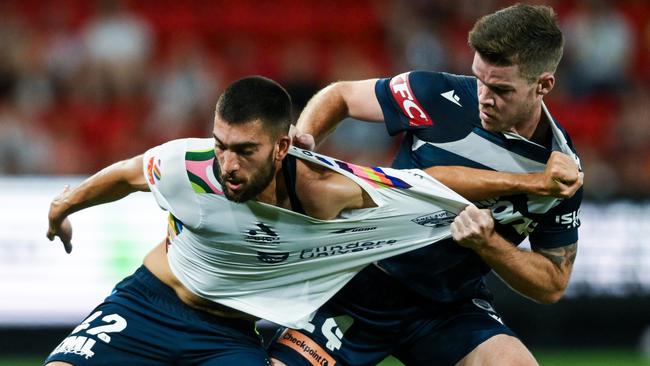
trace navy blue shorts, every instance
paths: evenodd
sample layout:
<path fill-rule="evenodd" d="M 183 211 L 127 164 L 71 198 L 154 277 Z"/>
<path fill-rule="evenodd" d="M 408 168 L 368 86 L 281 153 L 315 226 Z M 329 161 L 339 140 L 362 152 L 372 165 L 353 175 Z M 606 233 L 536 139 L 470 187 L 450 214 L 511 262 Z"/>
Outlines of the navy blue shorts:
<path fill-rule="evenodd" d="M 372 265 L 358 275 L 324 306 L 319 310 L 306 329 L 298 330 L 282 330 L 269 347 L 269 354 L 290 366 L 342 366 L 347 365 L 354 366 L 375 365 L 391 354 L 407 365 L 454 365 L 481 343 L 497 334 L 515 335 L 501 320 L 488 298 L 472 298 L 452 303 L 437 303 L 419 296 Z"/>
<path fill-rule="evenodd" d="M 194 309 L 181 302 L 172 289 L 160 281 L 142 265 L 134 274 L 122 280 L 102 303 L 54 349 L 45 362 L 62 361 L 78 365 L 157 365 L 252 366 L 269 365 L 268 357 L 252 321 L 224 318 Z"/>

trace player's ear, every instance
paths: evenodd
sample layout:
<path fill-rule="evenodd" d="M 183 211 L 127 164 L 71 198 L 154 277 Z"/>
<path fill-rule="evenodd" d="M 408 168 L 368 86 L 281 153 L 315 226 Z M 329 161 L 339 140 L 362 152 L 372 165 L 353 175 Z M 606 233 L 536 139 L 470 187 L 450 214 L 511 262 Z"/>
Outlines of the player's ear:
<path fill-rule="evenodd" d="M 549 72 L 544 72 L 538 79 L 537 84 L 537 88 L 536 93 L 543 96 L 547 94 L 553 89 L 555 82 L 555 78 L 553 74 Z"/>
<path fill-rule="evenodd" d="M 274 153 L 277 160 L 282 160 L 287 155 L 289 147 L 290 147 L 291 143 L 291 138 L 287 135 L 281 135 L 278 139 L 275 146 L 275 151 Z"/>

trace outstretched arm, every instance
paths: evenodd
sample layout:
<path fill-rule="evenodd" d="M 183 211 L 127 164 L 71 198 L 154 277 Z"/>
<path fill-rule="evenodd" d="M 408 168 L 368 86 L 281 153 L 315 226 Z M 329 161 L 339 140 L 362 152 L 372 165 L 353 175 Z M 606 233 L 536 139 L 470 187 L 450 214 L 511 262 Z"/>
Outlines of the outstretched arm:
<path fill-rule="evenodd" d="M 583 183 L 583 173 L 578 171 L 578 168 L 569 156 L 558 152 L 553 152 L 550 157 L 543 172 L 535 173 L 509 173 L 456 166 L 437 166 L 424 169 L 427 173 L 469 200 L 476 201 L 507 195 L 520 194 L 526 194 L 567 198 L 573 196 Z"/>
<path fill-rule="evenodd" d="M 118 200 L 135 191 L 148 191 L 149 189 L 142 171 L 142 155 L 118 162 L 105 168 L 84 181 L 78 186 L 72 189 L 66 186 L 63 192 L 52 200 L 48 216 L 49 224 L 47 236 L 50 241 L 58 236 L 63 243 L 66 252 L 70 253 L 72 249 L 71 243 L 72 229 L 67 217 L 74 212 L 93 206 Z"/>

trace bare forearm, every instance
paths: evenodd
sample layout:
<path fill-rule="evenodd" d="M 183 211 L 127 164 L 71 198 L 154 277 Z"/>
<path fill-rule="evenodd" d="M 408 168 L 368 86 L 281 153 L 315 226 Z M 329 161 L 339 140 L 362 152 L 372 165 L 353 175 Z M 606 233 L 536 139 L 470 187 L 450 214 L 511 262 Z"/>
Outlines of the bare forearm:
<path fill-rule="evenodd" d="M 52 203 L 51 210 L 51 214 L 57 217 L 64 218 L 69 215 L 80 210 L 93 206 L 118 200 L 135 191 L 147 191 L 148 187 L 144 179 L 142 172 L 142 157 L 140 156 L 127 160 L 118 162 L 103 169 L 84 181 L 79 185 L 63 196 L 57 197 Z"/>
<path fill-rule="evenodd" d="M 475 250 L 488 265 L 513 289 L 523 295 L 541 303 L 553 303 L 558 301 L 562 296 L 567 285 L 571 270 L 572 261 L 565 264 L 553 261 L 541 254 L 522 250 L 517 248 L 497 234 L 489 239 L 489 244 L 481 246 Z"/>
<path fill-rule="evenodd" d="M 522 194 L 533 194 L 542 195 L 542 181 L 540 173 L 521 174 L 515 173 L 508 173 L 457 166 L 437 166 L 425 169 L 427 173 L 469 200 L 476 201 L 507 195 Z"/>

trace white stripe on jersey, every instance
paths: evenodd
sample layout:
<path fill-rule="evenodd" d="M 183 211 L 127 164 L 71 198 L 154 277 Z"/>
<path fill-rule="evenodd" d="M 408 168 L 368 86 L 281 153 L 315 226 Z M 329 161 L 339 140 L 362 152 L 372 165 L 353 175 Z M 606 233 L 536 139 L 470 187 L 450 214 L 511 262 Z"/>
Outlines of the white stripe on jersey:
<path fill-rule="evenodd" d="M 488 167 L 497 171 L 516 173 L 523 173 L 543 171 L 545 167 L 545 163 L 540 163 L 536 161 L 514 153 L 498 145 L 493 143 L 473 132 L 472 132 L 462 139 L 450 142 L 438 143 L 422 141 L 413 134 L 413 139 L 412 150 L 416 150 L 423 146 L 428 144 L 463 157 L 471 157 L 470 160 Z"/>

